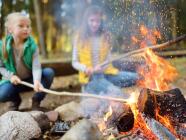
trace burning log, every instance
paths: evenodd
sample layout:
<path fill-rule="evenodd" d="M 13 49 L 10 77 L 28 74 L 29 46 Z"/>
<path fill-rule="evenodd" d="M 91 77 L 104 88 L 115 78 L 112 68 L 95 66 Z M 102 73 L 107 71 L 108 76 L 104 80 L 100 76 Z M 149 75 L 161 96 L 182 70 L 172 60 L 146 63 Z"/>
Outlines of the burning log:
<path fill-rule="evenodd" d="M 140 94 L 138 100 L 138 107 L 139 111 L 144 113 L 144 114 L 153 118 L 156 118 L 157 113 L 156 115 L 157 108 L 161 116 L 167 115 L 180 123 L 185 123 L 186 121 L 186 101 L 184 97 L 181 93 L 181 91 L 177 88 L 176 88 L 168 91 L 155 91 L 148 89 L 143 89 Z"/>
<path fill-rule="evenodd" d="M 160 123 L 154 119 L 152 117 L 151 119 L 147 118 L 146 117 L 146 121 L 148 126 L 152 131 L 155 135 L 155 136 L 161 140 L 166 140 L 164 139 L 169 140 L 176 140 L 176 137 L 165 127 Z"/>
<path fill-rule="evenodd" d="M 131 108 L 129 111 L 124 113 L 119 116 L 116 122 L 116 125 L 119 132 L 126 132 L 132 129 L 134 124 L 134 115 L 131 110 Z"/>
<path fill-rule="evenodd" d="M 89 119 L 96 123 L 101 131 L 106 133 L 114 128 L 118 127 L 117 131 L 128 131 L 131 129 L 132 129 L 134 122 L 134 116 L 129 105 L 125 104 L 121 104 L 117 102 L 113 102 L 106 104 L 103 101 L 99 103 L 101 103 L 101 107 L 97 108 L 97 110 L 93 112 L 91 114 L 89 117 Z"/>
<path fill-rule="evenodd" d="M 182 138 L 185 134 L 183 133 L 179 133 L 180 130 L 183 129 L 181 126 L 186 123 L 186 101 L 184 97 L 181 93 L 181 91 L 177 88 L 167 91 L 156 91 L 148 89 L 143 89 L 140 94 L 138 100 L 138 108 L 140 112 L 144 113 L 147 117 L 156 119 L 158 121 L 168 128 L 174 135 L 178 135 L 177 136 Z"/>

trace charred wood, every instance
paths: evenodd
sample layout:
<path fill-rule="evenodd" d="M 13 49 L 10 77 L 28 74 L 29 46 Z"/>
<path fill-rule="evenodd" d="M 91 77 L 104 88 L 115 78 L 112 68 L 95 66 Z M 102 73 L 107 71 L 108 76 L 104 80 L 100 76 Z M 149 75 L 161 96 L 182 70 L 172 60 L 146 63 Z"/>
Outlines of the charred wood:
<path fill-rule="evenodd" d="M 185 130 L 185 126 L 182 124 L 186 124 L 186 101 L 184 97 L 181 93 L 181 91 L 177 88 L 167 91 L 156 91 L 149 89 L 143 89 L 140 94 L 138 100 L 138 107 L 139 111 L 143 113 L 149 118 L 153 118 L 158 121 L 162 123 L 162 120 L 166 118 L 169 122 L 170 124 L 170 128 L 173 129 L 172 133 L 176 134 L 181 139 L 186 136 L 184 132 Z"/>
<path fill-rule="evenodd" d="M 160 110 L 159 111 L 159 114 L 163 116 L 166 115 L 167 115 L 173 119 L 175 121 L 181 123 L 186 123 L 186 101 L 184 97 L 181 93 L 181 91 L 177 88 L 167 91 L 156 91 L 148 89 L 144 89 L 142 90 L 138 99 L 138 107 L 139 111 L 144 113 L 144 114 L 153 118 L 156 118 L 156 109 Z"/>

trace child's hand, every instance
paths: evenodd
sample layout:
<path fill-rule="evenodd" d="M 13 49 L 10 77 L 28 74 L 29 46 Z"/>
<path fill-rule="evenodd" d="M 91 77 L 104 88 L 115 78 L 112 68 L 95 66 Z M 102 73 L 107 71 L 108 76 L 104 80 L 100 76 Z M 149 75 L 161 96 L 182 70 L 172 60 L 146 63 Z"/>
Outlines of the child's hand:
<path fill-rule="evenodd" d="M 94 70 L 93 68 L 88 68 L 85 70 L 85 74 L 89 76 L 91 76 L 93 74 Z"/>
<path fill-rule="evenodd" d="M 12 75 L 10 79 L 10 82 L 15 85 L 19 84 L 21 81 L 21 80 L 18 76 L 14 75 Z"/>
<path fill-rule="evenodd" d="M 38 92 L 41 91 L 42 91 L 43 87 L 43 86 L 40 82 L 36 80 L 35 82 L 34 80 L 34 91 Z"/>

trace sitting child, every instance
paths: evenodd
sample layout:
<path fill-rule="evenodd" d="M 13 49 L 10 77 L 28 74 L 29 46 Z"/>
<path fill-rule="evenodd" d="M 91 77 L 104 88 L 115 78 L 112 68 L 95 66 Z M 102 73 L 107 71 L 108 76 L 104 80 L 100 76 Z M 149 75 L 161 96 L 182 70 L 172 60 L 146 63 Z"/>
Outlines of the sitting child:
<path fill-rule="evenodd" d="M 18 110 L 19 106 L 21 103 L 20 93 L 26 91 L 33 90 L 32 89 L 18 83 L 22 80 L 34 84 L 34 89 L 36 92 L 32 98 L 32 109 L 39 109 L 40 103 L 45 97 L 45 93 L 41 92 L 42 87 L 49 88 L 53 82 L 54 72 L 51 68 L 47 68 L 41 69 L 41 65 L 39 61 L 39 54 L 38 47 L 35 42 L 33 38 L 30 34 L 31 34 L 31 22 L 29 18 L 25 13 L 15 12 L 8 15 L 5 22 L 6 36 L 4 41 L 0 41 L 0 72 L 2 76 L 2 80 L 0 82 L 0 102 L 5 102 L 10 101 L 10 105 L 9 110 Z"/>

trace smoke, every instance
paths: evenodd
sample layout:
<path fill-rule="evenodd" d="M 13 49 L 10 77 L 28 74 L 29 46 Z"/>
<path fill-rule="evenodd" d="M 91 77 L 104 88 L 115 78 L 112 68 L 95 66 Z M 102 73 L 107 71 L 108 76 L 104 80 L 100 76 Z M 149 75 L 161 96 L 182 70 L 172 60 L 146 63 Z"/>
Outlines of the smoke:
<path fill-rule="evenodd" d="M 147 29 L 155 29 L 161 33 L 162 37 L 159 43 L 166 41 L 172 38 L 173 27 L 172 22 L 172 16 L 173 16 L 171 12 L 175 12 L 175 9 L 169 6 L 174 5 L 174 1 L 162 0 L 64 0 L 60 7 L 60 14 L 57 10 L 58 19 L 62 20 L 58 22 L 62 22 L 68 24 L 69 29 L 72 30 L 72 33 L 79 29 L 82 19 L 84 13 L 86 9 L 89 5 L 98 5 L 102 7 L 105 13 L 105 17 L 104 22 L 106 28 L 112 33 L 113 47 L 113 51 L 118 51 L 116 52 L 124 53 L 131 50 L 132 43 L 131 39 L 133 36 L 141 38 L 140 28 L 143 24 Z M 132 48 L 133 50 L 137 48 Z"/>
<path fill-rule="evenodd" d="M 64 0 L 60 7 L 61 7 L 61 12 L 59 15 L 62 17 L 56 19 L 62 19 L 62 23 L 67 23 L 69 27 L 75 32 L 80 26 L 84 12 L 89 5 L 98 5 L 102 7 L 105 14 L 105 25 L 110 32 L 112 33 L 114 42 L 113 45 L 116 47 L 113 49 L 119 52 L 124 52 L 131 44 L 131 36 L 140 36 L 139 29 L 141 25 L 145 25 L 149 29 L 156 29 L 161 32 L 162 38 L 159 43 L 166 41 L 171 39 L 173 35 L 173 29 L 176 29 L 175 25 L 172 24 L 173 18 L 174 18 L 172 12 L 174 13 L 176 9 L 175 9 L 170 6 L 174 5 L 174 1 L 158 0 L 159 1 L 153 0 L 126 0 L 128 1 L 120 0 L 115 1 L 107 0 Z"/>

